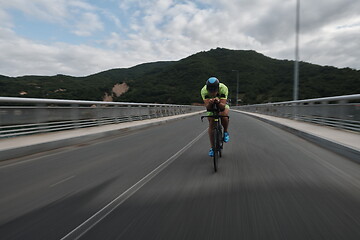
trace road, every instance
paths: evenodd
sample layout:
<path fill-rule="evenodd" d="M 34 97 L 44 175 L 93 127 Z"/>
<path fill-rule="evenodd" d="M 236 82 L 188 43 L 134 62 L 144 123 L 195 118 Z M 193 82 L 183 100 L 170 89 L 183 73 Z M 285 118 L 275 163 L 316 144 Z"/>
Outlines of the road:
<path fill-rule="evenodd" d="M 92 142 L 0 163 L 0 239 L 203 239 L 339 239 L 360 240 L 360 165 L 259 120 L 239 113 L 231 112 L 230 141 L 225 146 L 218 173 L 213 172 L 211 159 L 207 155 L 209 144 L 206 132 L 207 124 L 197 116 L 105 139 L 100 142 Z"/>

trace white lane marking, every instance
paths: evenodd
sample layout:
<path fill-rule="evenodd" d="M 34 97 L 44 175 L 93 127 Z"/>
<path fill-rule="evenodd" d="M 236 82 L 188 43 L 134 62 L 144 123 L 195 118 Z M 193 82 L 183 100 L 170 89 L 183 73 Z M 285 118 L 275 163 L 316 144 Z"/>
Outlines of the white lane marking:
<path fill-rule="evenodd" d="M 69 180 L 75 177 L 75 175 L 73 176 L 71 176 L 58 182 L 54 184 L 50 185 L 51 188 L 56 186 Z"/>
<path fill-rule="evenodd" d="M 180 150 L 160 165 L 132 186 L 113 200 L 104 207 L 97 212 L 61 239 L 61 240 L 72 239 L 78 239 L 81 237 L 113 211 L 130 197 L 148 182 L 169 165 L 204 135 L 208 131 L 206 128 L 204 131 Z"/>

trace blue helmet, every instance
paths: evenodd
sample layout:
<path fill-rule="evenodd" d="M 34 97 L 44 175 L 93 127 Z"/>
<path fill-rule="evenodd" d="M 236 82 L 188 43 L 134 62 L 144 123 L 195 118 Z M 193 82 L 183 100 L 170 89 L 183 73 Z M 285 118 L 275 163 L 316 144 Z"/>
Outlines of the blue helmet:
<path fill-rule="evenodd" d="M 219 81 L 216 77 L 210 77 L 206 82 L 206 89 L 210 92 L 215 92 L 219 90 L 219 86 L 220 82 Z"/>

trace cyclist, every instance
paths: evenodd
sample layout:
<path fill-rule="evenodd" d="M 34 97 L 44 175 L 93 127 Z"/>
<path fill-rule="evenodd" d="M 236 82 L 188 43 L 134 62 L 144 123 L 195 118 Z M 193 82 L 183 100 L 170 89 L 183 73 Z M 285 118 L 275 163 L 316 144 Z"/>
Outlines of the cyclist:
<path fill-rule="evenodd" d="M 211 109 L 212 109 L 214 104 L 217 104 L 220 110 L 220 116 L 228 116 L 229 112 L 229 105 L 227 104 L 228 90 L 227 86 L 219 81 L 216 77 L 211 77 L 206 81 L 206 85 L 201 89 L 201 95 L 205 106 L 208 111 L 208 116 L 212 115 Z M 214 118 L 208 118 L 209 122 L 209 126 L 208 130 L 210 141 L 211 147 L 209 151 L 209 156 L 213 158 L 214 152 L 213 150 L 214 146 L 214 138 L 213 134 L 214 124 Z M 229 122 L 228 118 L 222 118 L 221 122 L 224 129 L 224 141 L 225 143 L 229 142 L 230 138 L 229 136 L 228 129 Z"/>

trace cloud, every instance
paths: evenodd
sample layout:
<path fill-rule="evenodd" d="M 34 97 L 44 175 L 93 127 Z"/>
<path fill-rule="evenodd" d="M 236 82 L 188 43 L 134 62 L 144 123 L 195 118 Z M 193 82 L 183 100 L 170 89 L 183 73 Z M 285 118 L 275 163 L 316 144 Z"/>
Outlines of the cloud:
<path fill-rule="evenodd" d="M 140 0 L 105 1 L 91 3 L 83 0 L 34 0 L 30 1 L 22 0 L 0 1 L 0 20 L 3 20 L 0 34 L 7 36 L 0 38 L 0 49 L 4 55 L 0 58 L 1 74 L 17 75 L 28 74 L 53 74 L 60 73 L 81 76 L 99 71 L 117 67 L 127 67 L 145 62 L 164 60 L 177 60 L 197 52 L 219 47 L 234 49 L 252 49 L 274 58 L 287 59 L 294 59 L 295 31 L 295 0 L 253 0 L 199 0 L 195 1 L 155 0 L 144 1 Z M 301 0 L 300 60 L 318 64 L 360 69 L 359 53 L 360 31 L 360 18 L 356 9 L 360 9 L 360 0 L 321 0 L 313 2 Z M 46 44 L 23 38 L 15 31 L 12 16 L 6 9 L 16 9 L 31 17 L 52 23 L 62 29 L 81 37 L 84 41 L 79 45 L 62 42 Z M 113 4 L 111 9 L 104 6 L 110 2 Z M 16 49 L 9 49 L 13 44 L 17 44 Z"/>
<path fill-rule="evenodd" d="M 67 27 L 75 34 L 81 36 L 90 36 L 92 33 L 103 29 L 103 24 L 97 12 L 101 13 L 100 9 L 97 7 L 80 0 L 54 0 L 50 1 L 46 0 L 33 0 L 29 1 L 25 0 L 13 0 L 11 1 L 6 1 L 0 2 L 0 9 L 12 9 L 17 10 L 30 17 L 50 23 L 57 24 L 63 27 Z"/>
<path fill-rule="evenodd" d="M 15 9 L 35 18 L 53 22 L 60 21 L 68 16 L 68 6 L 65 0 L 55 0 L 51 1 L 43 0 L 34 0 L 30 1 L 24 0 L 13 0 L 11 1 L 1 1 L 0 6 L 3 9 Z"/>
<path fill-rule="evenodd" d="M 302 60 L 312 62 L 318 62 L 323 63 L 326 65 L 335 65 L 339 67 L 354 67 L 360 70 L 360 64 L 356 64 L 359 62 L 360 50 L 359 46 L 360 40 L 360 17 L 349 19 L 345 22 L 341 21 L 335 22 L 326 26 L 319 30 L 319 35 L 317 36 L 306 35 L 304 39 L 302 56 Z"/>
<path fill-rule="evenodd" d="M 13 25 L 11 17 L 7 12 L 1 9 L 0 10 L 0 18 L 1 26 L 4 27 L 10 28 L 14 26 Z"/>
<path fill-rule="evenodd" d="M 142 18 L 137 18 L 133 23 L 133 29 L 136 29 L 136 33 L 131 36 L 131 40 L 138 43 L 137 45 L 146 47 L 143 49 L 149 51 L 149 43 L 160 58 L 169 57 L 173 59 L 186 56 L 205 49 L 215 48 L 219 46 L 240 49 L 249 49 L 259 46 L 259 41 L 252 37 L 246 35 L 242 32 L 237 30 L 242 27 L 235 18 L 224 9 L 220 8 L 203 8 L 195 3 L 188 1 L 175 4 L 171 1 L 166 1 L 167 5 L 162 2 L 154 3 L 150 5 L 141 13 Z"/>
<path fill-rule="evenodd" d="M 91 36 L 92 34 L 93 33 L 100 30 L 103 30 L 104 28 L 103 24 L 97 15 L 93 13 L 85 13 L 83 14 L 82 14 L 80 19 L 77 22 L 75 26 L 75 28 L 72 32 L 79 36 Z"/>
<path fill-rule="evenodd" d="M 77 76 L 83 76 L 101 71 L 105 69 L 118 67 L 120 65 L 126 65 L 129 67 L 132 63 L 124 62 L 124 58 L 122 54 L 96 48 L 85 45 L 75 45 L 60 43 L 55 43 L 51 45 L 46 45 L 25 39 L 18 36 L 12 31 L 8 29 L 0 28 L 0 52 L 8 58 L 0 58 L 0 73 L 6 75 L 12 76 L 27 75 L 54 75 L 58 73 L 67 74 Z"/>
<path fill-rule="evenodd" d="M 101 11 L 104 16 L 105 17 L 114 23 L 119 29 L 123 28 L 122 22 L 121 21 L 117 16 L 106 10 L 103 10 Z"/>

